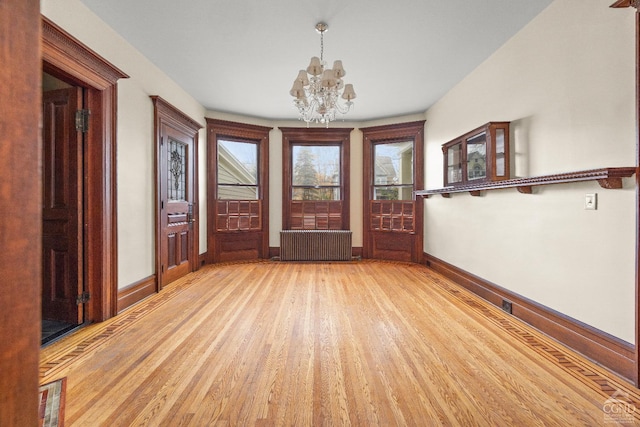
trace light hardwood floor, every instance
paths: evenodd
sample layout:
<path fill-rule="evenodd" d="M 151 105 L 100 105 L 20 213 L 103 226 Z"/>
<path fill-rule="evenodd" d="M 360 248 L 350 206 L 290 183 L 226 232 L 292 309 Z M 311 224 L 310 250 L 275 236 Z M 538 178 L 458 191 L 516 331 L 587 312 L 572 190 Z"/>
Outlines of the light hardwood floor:
<path fill-rule="evenodd" d="M 412 264 L 364 261 L 360 262 L 309 264 L 266 262 L 206 266 L 105 323 L 89 326 L 41 351 L 41 383 L 67 376 L 66 426 L 184 426 L 298 426 L 345 425 L 372 426 L 414 425 L 545 426 L 614 425 L 603 409 L 608 403 L 633 409 L 633 423 L 640 421 L 640 396 L 637 389 L 544 336 L 425 267 Z"/>

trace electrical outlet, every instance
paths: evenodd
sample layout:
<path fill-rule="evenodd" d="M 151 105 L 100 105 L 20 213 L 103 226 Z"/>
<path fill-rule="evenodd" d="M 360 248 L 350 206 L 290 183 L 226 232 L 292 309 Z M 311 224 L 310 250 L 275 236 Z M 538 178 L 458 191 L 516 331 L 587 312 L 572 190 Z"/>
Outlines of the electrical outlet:
<path fill-rule="evenodd" d="M 597 208 L 597 193 L 593 193 L 589 194 L 585 194 L 585 205 L 584 209 L 587 210 L 596 210 Z"/>

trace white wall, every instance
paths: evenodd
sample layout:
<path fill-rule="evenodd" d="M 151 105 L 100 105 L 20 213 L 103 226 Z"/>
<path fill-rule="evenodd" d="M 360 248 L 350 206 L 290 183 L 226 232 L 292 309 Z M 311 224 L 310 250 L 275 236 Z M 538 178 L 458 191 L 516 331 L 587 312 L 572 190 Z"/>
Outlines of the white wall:
<path fill-rule="evenodd" d="M 205 109 L 127 42 L 95 15 L 78 0 L 41 0 L 41 13 L 46 16 L 131 77 L 118 82 L 117 148 L 118 274 L 118 287 L 123 288 L 155 273 L 155 218 L 154 197 L 155 192 L 154 173 L 154 141 L 153 106 L 149 95 L 158 95 L 204 126 Z M 205 129 L 200 132 L 200 160 L 201 191 L 206 191 L 206 180 L 202 180 L 205 158 Z M 206 239 L 203 245 L 201 237 L 200 251 L 206 250 Z"/>
<path fill-rule="evenodd" d="M 532 176 L 616 166 L 635 166 L 634 67 L 635 14 L 627 9 L 610 9 L 611 0 L 557 0 L 432 107 L 427 112 L 426 137 L 426 188 L 437 188 L 443 185 L 441 144 L 489 121 L 511 121 L 514 177 Z M 634 180 L 628 179 L 621 190 L 604 190 L 594 182 L 537 187 L 532 195 L 523 195 L 512 189 L 484 192 L 481 198 L 455 193 L 449 200 L 436 195 L 425 201 L 425 251 L 476 275 L 629 342 L 634 343 L 634 277 L 635 201 Z M 598 211 L 584 211 L 585 193 L 598 193 Z"/>

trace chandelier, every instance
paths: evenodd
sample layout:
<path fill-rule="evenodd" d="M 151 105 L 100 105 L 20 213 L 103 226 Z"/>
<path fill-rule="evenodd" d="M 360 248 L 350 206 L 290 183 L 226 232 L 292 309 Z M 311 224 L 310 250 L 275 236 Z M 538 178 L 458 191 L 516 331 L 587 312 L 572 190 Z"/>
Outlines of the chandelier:
<path fill-rule="evenodd" d="M 340 60 L 334 61 L 333 68 L 328 68 L 323 56 L 324 46 L 324 34 L 328 28 L 327 23 L 318 23 L 315 27 L 320 34 L 320 58 L 313 56 L 306 70 L 300 70 L 289 93 L 295 98 L 294 103 L 299 112 L 299 119 L 306 121 L 307 125 L 311 122 L 328 124 L 336 118 L 336 114 L 344 115 L 348 112 L 353 104 L 352 100 L 356 98 L 352 84 L 345 84 L 342 79 L 346 73 Z"/>

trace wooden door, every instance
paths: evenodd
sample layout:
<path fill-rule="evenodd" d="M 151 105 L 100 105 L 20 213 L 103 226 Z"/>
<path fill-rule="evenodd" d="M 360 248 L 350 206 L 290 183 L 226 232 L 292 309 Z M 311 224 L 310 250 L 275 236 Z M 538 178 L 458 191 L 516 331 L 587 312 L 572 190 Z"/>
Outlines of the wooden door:
<path fill-rule="evenodd" d="M 83 323 L 83 308 L 76 302 L 83 289 L 83 255 L 82 218 L 83 195 L 82 176 L 83 142 L 82 133 L 77 131 L 75 125 L 75 112 L 82 108 L 82 88 L 70 88 L 43 92 L 43 206 L 42 210 L 43 222 L 42 256 L 43 268 L 42 273 L 43 279 L 42 312 L 43 318 L 77 324 Z"/>
<path fill-rule="evenodd" d="M 161 129 L 158 170 L 159 174 L 160 208 L 160 243 L 159 247 L 160 263 L 160 288 L 194 270 L 197 264 L 194 253 L 194 244 L 196 236 L 194 232 L 195 217 L 194 212 L 194 188 L 195 170 L 194 137 L 167 125 L 162 125 Z"/>

